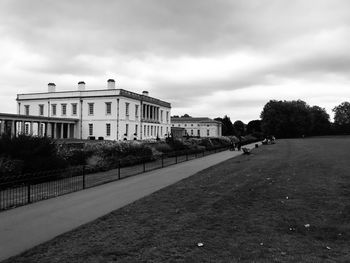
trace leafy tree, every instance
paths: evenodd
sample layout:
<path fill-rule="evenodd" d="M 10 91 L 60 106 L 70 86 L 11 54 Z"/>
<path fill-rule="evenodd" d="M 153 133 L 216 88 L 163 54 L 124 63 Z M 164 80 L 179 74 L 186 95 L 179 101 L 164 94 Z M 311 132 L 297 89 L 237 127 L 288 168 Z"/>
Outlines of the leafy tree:
<path fill-rule="evenodd" d="M 342 102 L 342 103 L 334 108 L 333 111 L 335 113 L 334 118 L 334 123 L 338 131 L 342 133 L 350 133 L 350 103 L 348 102 Z"/>
<path fill-rule="evenodd" d="M 262 132 L 261 125 L 261 120 L 254 120 L 250 121 L 247 125 L 246 130 L 247 128 L 247 134 L 257 133 L 258 131 L 258 133 Z"/>
<path fill-rule="evenodd" d="M 245 134 L 245 124 L 240 120 L 238 120 L 234 122 L 233 125 L 234 130 L 236 135 L 241 136 Z"/>
<path fill-rule="evenodd" d="M 187 114 L 183 114 L 185 115 L 181 116 L 181 118 L 187 118 L 191 117 L 191 116 Z"/>
<path fill-rule="evenodd" d="M 214 119 L 217 121 L 220 121 L 222 124 L 222 134 L 223 136 L 227 136 L 234 135 L 234 132 L 233 125 L 230 119 L 226 114 L 223 119 L 219 117 Z"/>
<path fill-rule="evenodd" d="M 312 135 L 324 135 L 329 134 L 331 125 L 329 116 L 325 109 L 318 106 L 314 106 L 310 108 L 310 115 L 311 119 L 310 126 L 311 124 L 310 133 Z"/>
<path fill-rule="evenodd" d="M 311 130 L 311 117 L 310 108 L 305 102 L 300 100 L 294 101 L 281 101 L 271 100 L 265 105 L 261 114 L 262 124 L 262 128 L 263 132 L 267 135 L 274 135 L 281 138 L 282 137 L 286 138 L 291 137 L 299 137 L 303 135 L 309 135 Z"/>
<path fill-rule="evenodd" d="M 249 134 L 257 138 L 262 139 L 263 137 L 263 135 L 261 127 L 261 120 L 253 120 L 249 122 L 246 127 L 246 134 Z"/>

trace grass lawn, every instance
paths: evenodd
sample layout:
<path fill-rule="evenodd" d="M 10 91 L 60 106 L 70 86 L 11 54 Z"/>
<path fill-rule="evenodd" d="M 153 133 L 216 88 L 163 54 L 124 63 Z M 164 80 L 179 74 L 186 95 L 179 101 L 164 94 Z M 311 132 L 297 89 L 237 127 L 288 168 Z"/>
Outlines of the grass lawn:
<path fill-rule="evenodd" d="M 193 176 L 144 198 L 26 252 L 4 262 L 181 262 L 350 262 L 350 137 L 319 138 L 288 140 L 280 140 L 274 145 L 262 146 L 254 150 L 252 155 L 237 157 L 205 170 Z"/>

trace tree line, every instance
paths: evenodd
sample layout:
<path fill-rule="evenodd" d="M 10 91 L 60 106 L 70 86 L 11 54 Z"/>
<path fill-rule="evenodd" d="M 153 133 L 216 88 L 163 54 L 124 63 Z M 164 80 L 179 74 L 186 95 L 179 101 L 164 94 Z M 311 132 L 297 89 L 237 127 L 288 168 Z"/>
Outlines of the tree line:
<path fill-rule="evenodd" d="M 249 134 L 259 138 L 273 135 L 279 138 L 291 138 L 309 136 L 334 135 L 350 134 L 350 102 L 344 102 L 333 108 L 334 116 L 334 122 L 330 122 L 330 117 L 324 108 L 317 106 L 311 106 L 301 100 L 284 101 L 270 100 L 264 107 L 261 113 L 260 120 L 252 120 L 246 124 L 239 120 L 232 122 L 228 116 L 221 117 L 214 119 L 222 123 L 222 135 L 227 136 L 233 135 L 238 136 L 243 136 Z"/>

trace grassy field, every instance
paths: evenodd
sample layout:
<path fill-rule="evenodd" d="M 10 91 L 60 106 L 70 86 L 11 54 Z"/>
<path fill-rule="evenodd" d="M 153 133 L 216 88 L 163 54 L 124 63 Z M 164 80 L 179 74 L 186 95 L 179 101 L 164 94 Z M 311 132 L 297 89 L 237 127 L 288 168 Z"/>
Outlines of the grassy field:
<path fill-rule="evenodd" d="M 205 170 L 172 186 L 166 188 L 101 218 L 34 248 L 4 262 L 175 262 L 350 262 L 350 137 L 280 140 L 274 145 L 263 146 L 255 149 L 252 155 L 237 157 Z"/>

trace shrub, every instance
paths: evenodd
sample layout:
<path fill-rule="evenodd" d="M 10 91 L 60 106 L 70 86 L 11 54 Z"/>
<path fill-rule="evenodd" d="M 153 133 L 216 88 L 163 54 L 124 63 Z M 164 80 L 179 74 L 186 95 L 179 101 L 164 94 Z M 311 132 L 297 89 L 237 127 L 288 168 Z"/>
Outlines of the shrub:
<path fill-rule="evenodd" d="M 56 144 L 49 138 L 36 137 L 23 135 L 19 135 L 18 137 L 2 136 L 0 140 L 0 156 L 5 157 L 12 160 L 18 160 L 22 161 L 21 169 L 17 172 L 26 173 L 39 171 L 46 170 L 59 169 L 63 168 L 67 166 L 65 160 L 58 155 Z"/>

